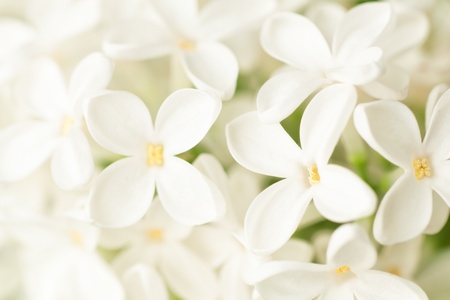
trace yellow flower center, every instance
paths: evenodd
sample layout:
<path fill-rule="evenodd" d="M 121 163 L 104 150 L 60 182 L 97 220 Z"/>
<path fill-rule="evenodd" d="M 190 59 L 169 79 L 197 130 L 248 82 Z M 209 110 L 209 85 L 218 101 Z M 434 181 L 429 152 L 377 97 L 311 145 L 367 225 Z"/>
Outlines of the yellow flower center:
<path fill-rule="evenodd" d="M 74 230 L 70 230 L 69 232 L 69 236 L 73 243 L 77 246 L 82 247 L 84 244 L 84 240 L 82 236 L 79 232 Z"/>
<path fill-rule="evenodd" d="M 351 270 L 349 266 L 345 265 L 340 267 L 335 270 L 335 274 L 339 276 L 343 275 L 349 272 L 351 272 Z"/>
<path fill-rule="evenodd" d="M 163 145 L 157 145 L 149 144 L 147 147 L 147 164 L 150 166 L 159 166 L 163 165 L 164 161 L 163 154 Z"/>
<path fill-rule="evenodd" d="M 417 159 L 413 160 L 413 166 L 415 174 L 416 179 L 419 180 L 420 180 L 425 177 L 431 177 L 431 171 L 429 165 L 428 160 L 424 158 L 420 159 Z"/>
<path fill-rule="evenodd" d="M 66 116 L 63 120 L 61 127 L 60 132 L 61 135 L 66 136 L 68 135 L 72 126 L 73 125 L 75 124 L 75 120 L 74 118 L 70 116 Z"/>
<path fill-rule="evenodd" d="M 163 240 L 164 236 L 164 231 L 161 229 L 151 229 L 146 232 L 146 234 L 147 238 L 151 241 L 155 242 L 159 242 Z"/>
<path fill-rule="evenodd" d="M 191 51 L 195 50 L 196 46 L 195 43 L 189 40 L 185 39 L 182 39 L 177 42 L 177 46 L 181 49 L 185 51 Z"/>
<path fill-rule="evenodd" d="M 312 167 L 308 167 L 309 176 L 308 179 L 310 184 L 312 185 L 319 184 L 320 182 L 320 176 L 318 170 L 319 169 L 315 166 L 310 166 Z"/>

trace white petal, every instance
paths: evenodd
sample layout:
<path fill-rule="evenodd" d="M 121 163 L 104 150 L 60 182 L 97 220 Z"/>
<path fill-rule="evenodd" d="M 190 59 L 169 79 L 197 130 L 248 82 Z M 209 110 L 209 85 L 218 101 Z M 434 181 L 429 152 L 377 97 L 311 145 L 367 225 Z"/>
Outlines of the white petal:
<path fill-rule="evenodd" d="M 435 160 L 432 162 L 433 170 L 432 168 L 431 186 L 439 195 L 450 208 L 450 185 L 448 184 L 450 179 L 450 160 L 440 161 Z"/>
<path fill-rule="evenodd" d="M 240 29 L 246 29 L 253 24 L 261 20 L 276 8 L 276 1 L 270 0 L 247 0 L 243 1 L 239 0 L 229 0 L 227 1 L 209 1 L 202 9 L 200 15 L 200 36 L 214 40 L 218 40 L 226 37 Z"/>
<path fill-rule="evenodd" d="M 314 203 L 318 211 L 326 218 L 335 222 L 346 222 L 371 215 L 375 211 L 377 200 L 376 195 L 369 185 L 351 171 L 343 167 L 336 165 L 326 165 L 318 169 L 320 179 L 320 183 L 315 188 L 313 194 Z"/>
<path fill-rule="evenodd" d="M 313 5 L 309 6 L 305 14 L 307 18 L 311 20 L 319 29 L 324 36 L 329 45 L 331 45 L 334 34 L 339 24 L 346 13 L 346 10 L 341 4 L 333 2 L 318 2 Z"/>
<path fill-rule="evenodd" d="M 350 117 L 356 104 L 357 98 L 356 91 L 352 85 L 337 84 L 328 87 L 319 92 L 311 101 L 304 111 L 301 122 L 300 129 L 300 139 L 302 148 L 307 158 L 319 165 L 327 163 Z"/>
<path fill-rule="evenodd" d="M 150 114 L 144 103 L 136 96 L 128 92 L 115 91 L 95 97 L 89 101 L 85 115 L 88 128 L 95 141 L 105 148 L 116 153 L 129 156 L 134 155 L 143 155 L 148 142 L 153 132 L 153 126 Z"/>
<path fill-rule="evenodd" d="M 376 215 L 374 223 L 374 236 L 378 242 L 388 245 L 409 240 L 417 236 L 423 232 L 429 223 L 432 213 L 432 190 L 424 183 L 417 181 L 413 174 L 408 172 L 402 175 L 394 184 L 386 194 L 383 199 Z"/>
<path fill-rule="evenodd" d="M 433 202 L 432 215 L 429 223 L 424 231 L 425 234 L 435 234 L 439 232 L 443 228 L 447 222 L 449 214 L 449 208 L 446 202 L 435 192 L 433 192 Z"/>
<path fill-rule="evenodd" d="M 305 71 L 319 71 L 329 64 L 331 58 L 328 44 L 321 33 L 311 21 L 300 15 L 285 12 L 276 14 L 266 20 L 261 30 L 261 42 L 262 46 L 267 53 L 277 59 L 282 61 L 287 64 Z"/>
<path fill-rule="evenodd" d="M 224 169 L 218 160 L 214 155 L 206 153 L 201 153 L 195 160 L 192 164 L 195 167 L 213 182 L 219 189 L 223 195 L 229 196 L 229 192 L 228 177 Z"/>
<path fill-rule="evenodd" d="M 388 99 L 397 100 L 404 99 L 407 95 L 409 88 L 410 81 L 409 77 L 410 77 L 409 73 L 404 69 L 393 64 L 388 64 L 385 69 L 381 76 L 374 81 L 362 86 L 362 89 L 371 96 L 377 99 Z"/>
<path fill-rule="evenodd" d="M 193 31 L 197 29 L 197 25 L 198 18 L 197 14 L 198 8 L 197 0 L 184 0 L 181 2 L 177 0 L 150 0 L 153 6 L 159 14 L 164 20 L 167 25 L 171 28 L 173 32 L 179 35 L 190 37 L 189 35 L 193 33 Z"/>
<path fill-rule="evenodd" d="M 94 93 L 105 89 L 111 79 L 113 70 L 113 63 L 101 53 L 92 53 L 84 58 L 75 68 L 72 74 L 69 84 L 69 95 L 74 104 L 77 108 L 77 114 L 80 115 L 82 114 L 83 101 L 87 99 L 84 99 Z"/>
<path fill-rule="evenodd" d="M 331 264 L 337 268 L 343 266 L 349 266 L 352 271 L 366 270 L 373 267 L 377 260 L 377 250 L 371 242 L 368 235 L 360 225 L 356 224 L 345 224 L 336 229 L 332 235 L 329 242 L 327 252 L 327 264 Z"/>
<path fill-rule="evenodd" d="M 48 159 L 58 143 L 55 130 L 51 125 L 40 122 L 26 122 L 28 123 L 16 124 L 11 126 L 3 130 L 0 135 L 0 180 L 5 181 L 16 181 L 24 178 L 30 174 Z"/>
<path fill-rule="evenodd" d="M 373 45 L 376 40 L 385 30 L 391 19 L 392 13 L 392 9 L 389 3 L 367 3 L 358 5 L 347 12 L 336 30 L 333 41 L 332 51 L 337 60 L 344 63 L 346 61 L 359 52 Z"/>
<path fill-rule="evenodd" d="M 72 130 L 70 136 L 60 142 L 52 158 L 51 164 L 52 176 L 58 186 L 64 189 L 69 190 L 84 186 L 92 178 L 94 171 L 94 164 L 88 140 L 80 130 Z"/>
<path fill-rule="evenodd" d="M 316 264 L 293 262 L 275 262 L 268 262 L 262 265 L 256 270 L 257 282 L 255 286 L 257 290 L 264 299 L 270 300 L 274 299 L 293 300 L 309 300 L 314 299 L 327 289 L 329 278 L 328 270 L 326 266 Z"/>
<path fill-rule="evenodd" d="M 428 130 L 425 136 L 424 141 L 425 148 L 428 153 L 428 155 L 433 156 L 433 159 L 446 160 L 450 158 L 450 143 L 449 139 L 450 135 L 450 90 L 447 90 L 439 99 L 433 111 L 429 125 Z"/>
<path fill-rule="evenodd" d="M 154 299 L 169 300 L 169 296 L 164 282 L 161 277 L 153 267 L 146 265 L 134 265 L 122 276 L 125 287 L 127 291 L 127 299 L 131 300 Z"/>
<path fill-rule="evenodd" d="M 54 61 L 47 58 L 40 58 L 33 61 L 28 67 L 23 74 L 19 77 L 15 87 L 15 94 L 19 101 L 22 101 L 28 105 L 31 113 L 38 117 L 47 119 L 58 118 L 64 113 L 68 111 L 70 103 L 68 98 L 63 75 L 57 64 Z"/>
<path fill-rule="evenodd" d="M 279 122 L 287 117 L 299 107 L 303 101 L 324 83 L 325 81 L 322 77 L 296 70 L 287 70 L 277 74 L 264 83 L 258 92 L 256 101 L 260 119 L 265 122 L 272 123 Z"/>
<path fill-rule="evenodd" d="M 161 26 L 152 22 L 145 20 L 136 20 L 128 22 L 116 24 L 107 35 L 103 43 L 103 51 L 109 56 L 115 59 L 142 60 L 167 55 L 175 50 L 173 38 L 167 30 Z"/>
<path fill-rule="evenodd" d="M 295 231 L 311 199 L 311 190 L 301 185 L 300 181 L 296 179 L 284 179 L 270 186 L 258 195 L 248 209 L 245 220 L 245 228 L 246 238 L 250 249 L 254 254 L 261 255 L 267 255 L 272 253 L 285 244 Z"/>
<path fill-rule="evenodd" d="M 187 76 L 196 88 L 206 91 L 224 100 L 230 99 L 234 95 L 239 69 L 238 61 L 233 53 L 224 44 L 210 42 L 208 43 L 199 43 L 194 51 L 184 51 L 181 56 L 182 60 L 182 64 Z"/>
<path fill-rule="evenodd" d="M 242 274 L 242 266 L 244 263 L 244 255 L 236 255 L 232 257 L 221 267 L 219 275 L 220 285 L 220 295 L 222 300 L 251 299 L 251 292 L 252 288 L 244 282 Z"/>
<path fill-rule="evenodd" d="M 226 130 L 227 142 L 230 152 L 235 160 L 244 167 L 254 172 L 270 176 L 283 177 L 287 177 L 294 176 L 298 173 L 298 169 L 302 167 L 302 155 L 301 150 L 298 146 L 286 132 L 280 124 L 269 124 L 263 123 L 259 120 L 257 112 L 251 112 L 238 117 L 227 125 Z"/>
<path fill-rule="evenodd" d="M 90 206 L 90 214 L 94 222 L 101 226 L 110 227 L 125 227 L 134 224 L 146 214 L 154 196 L 155 187 L 153 171 L 146 166 L 144 159 L 137 157 L 132 157 L 120 160 L 107 167 L 97 178 L 91 190 L 89 208 Z"/>
<path fill-rule="evenodd" d="M 165 278 L 167 283 L 176 294 L 187 300 L 208 299 L 216 299 L 217 295 L 217 280 L 213 270 L 206 265 L 201 259 L 188 249 L 181 244 L 178 243 L 165 247 L 160 264 L 160 268 L 162 273 Z"/>
<path fill-rule="evenodd" d="M 434 109 L 435 108 L 437 103 L 440 98 L 449 88 L 448 84 L 443 83 L 434 87 L 430 92 L 427 100 L 425 117 L 426 129 L 428 130 L 431 120 Z"/>
<path fill-rule="evenodd" d="M 270 256 L 275 260 L 285 260 L 303 262 L 311 262 L 314 256 L 314 249 L 311 244 L 303 240 L 297 239 L 291 239 L 286 242 L 286 244 Z"/>
<path fill-rule="evenodd" d="M 157 186 L 158 194 L 164 207 L 170 216 L 182 224 L 191 225 L 197 225 L 213 221 L 222 216 L 224 212 L 224 199 L 217 187 L 213 186 L 203 174 L 187 162 L 177 157 L 166 157 L 164 163 L 163 167 L 158 174 L 157 179 Z"/>
<path fill-rule="evenodd" d="M 354 299 L 354 294 L 352 288 L 351 280 L 350 282 L 342 284 L 335 284 L 329 287 L 325 290 L 323 294 L 319 295 L 321 296 L 316 299 L 319 300 L 343 300 Z"/>
<path fill-rule="evenodd" d="M 406 280 L 397 276 L 374 270 L 368 270 L 358 274 L 358 279 L 355 286 L 354 291 L 356 298 L 361 299 L 374 299 L 397 300 L 428 300 L 428 298 L 421 288 L 412 282 Z"/>
<path fill-rule="evenodd" d="M 190 149 L 199 143 L 209 130 L 216 119 L 221 109 L 221 101 L 204 92 L 193 89 L 181 89 L 173 93 L 164 101 L 159 110 L 155 123 L 155 134 L 163 145 L 165 154 L 176 155 Z"/>
<path fill-rule="evenodd" d="M 387 159 L 393 163 L 405 169 L 410 169 L 412 165 L 413 156 L 419 154 L 422 147 L 420 131 L 414 115 L 410 109 L 402 103 L 395 101 L 382 100 L 365 104 L 361 104 L 356 107 L 354 114 L 354 123 L 358 132 L 369 145 Z"/>

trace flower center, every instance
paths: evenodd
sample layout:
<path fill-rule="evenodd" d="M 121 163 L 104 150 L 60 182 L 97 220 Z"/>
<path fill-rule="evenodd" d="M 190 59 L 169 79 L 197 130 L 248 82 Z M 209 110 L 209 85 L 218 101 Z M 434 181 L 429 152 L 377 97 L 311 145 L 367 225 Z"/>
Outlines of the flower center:
<path fill-rule="evenodd" d="M 185 39 L 181 39 L 177 42 L 177 46 L 181 49 L 187 51 L 191 51 L 195 50 L 196 46 L 195 43 L 189 40 Z"/>
<path fill-rule="evenodd" d="M 69 236 L 73 243 L 77 246 L 82 247 L 84 244 L 84 240 L 80 233 L 79 232 L 74 230 L 70 230 L 69 232 Z"/>
<path fill-rule="evenodd" d="M 159 145 L 149 144 L 147 147 L 147 164 L 150 166 L 159 166 L 163 165 L 164 161 L 163 154 L 163 145 Z"/>
<path fill-rule="evenodd" d="M 75 120 L 74 118 L 70 116 L 67 116 L 63 119 L 61 127 L 60 132 L 61 135 L 66 136 L 68 135 L 72 126 L 73 125 L 75 124 Z"/>
<path fill-rule="evenodd" d="M 160 242 L 163 240 L 164 236 L 164 231 L 161 229 L 151 229 L 146 232 L 146 234 L 147 238 L 151 241 L 156 242 Z"/>
<path fill-rule="evenodd" d="M 349 266 L 345 265 L 340 267 L 335 270 L 335 273 L 337 276 L 341 276 L 347 273 L 351 272 L 351 270 Z"/>
<path fill-rule="evenodd" d="M 413 166 L 415 174 L 416 179 L 419 180 L 420 180 L 425 177 L 431 177 L 431 171 L 429 165 L 428 160 L 424 158 L 420 159 L 417 159 L 413 160 Z"/>
<path fill-rule="evenodd" d="M 319 169 L 315 166 L 312 166 L 308 167 L 309 176 L 308 179 L 310 184 L 312 185 L 319 184 L 320 182 L 320 176 L 318 170 Z"/>

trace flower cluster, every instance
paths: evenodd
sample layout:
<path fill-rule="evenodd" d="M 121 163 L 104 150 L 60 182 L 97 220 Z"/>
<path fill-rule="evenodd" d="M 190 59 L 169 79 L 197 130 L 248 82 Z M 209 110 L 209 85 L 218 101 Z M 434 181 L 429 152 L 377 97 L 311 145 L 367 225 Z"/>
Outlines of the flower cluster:
<path fill-rule="evenodd" d="M 450 4 L 447 0 L 323 1 L 295 0 L 0 0 L 0 34 L 3 38 L 0 65 L 0 300 L 140 300 L 145 299 L 168 300 L 404 300 L 449 299 L 450 256 L 448 250 L 450 187 Z"/>

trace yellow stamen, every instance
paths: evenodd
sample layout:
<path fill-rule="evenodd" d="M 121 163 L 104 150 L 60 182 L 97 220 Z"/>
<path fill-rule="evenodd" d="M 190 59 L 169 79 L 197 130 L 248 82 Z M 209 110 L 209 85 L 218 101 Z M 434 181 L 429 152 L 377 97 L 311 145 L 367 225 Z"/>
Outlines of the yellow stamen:
<path fill-rule="evenodd" d="M 336 269 L 335 272 L 336 275 L 340 276 L 349 272 L 351 272 L 350 267 L 346 265 L 342 266 Z"/>
<path fill-rule="evenodd" d="M 425 177 L 431 177 L 431 171 L 429 165 L 428 160 L 424 158 L 420 159 L 417 159 L 413 160 L 413 166 L 415 174 L 416 179 L 419 180 L 420 180 Z"/>
<path fill-rule="evenodd" d="M 84 240 L 80 233 L 78 231 L 72 230 L 70 232 L 69 230 L 69 235 L 71 240 L 72 240 L 74 244 L 80 247 L 82 247 L 84 244 Z"/>
<path fill-rule="evenodd" d="M 63 119 L 63 120 L 60 132 L 60 134 L 64 136 L 68 135 L 69 132 L 73 124 L 74 126 L 75 122 L 75 119 L 72 117 L 68 116 Z"/>
<path fill-rule="evenodd" d="M 147 164 L 150 166 L 159 166 L 163 165 L 164 161 L 163 154 L 163 145 L 157 145 L 149 144 L 147 147 Z"/>
<path fill-rule="evenodd" d="M 163 240 L 164 235 L 164 231 L 161 229 L 151 229 L 146 232 L 146 234 L 147 238 L 152 241 L 158 241 L 158 242 Z"/>
<path fill-rule="evenodd" d="M 177 46 L 183 50 L 187 51 L 191 51 L 195 50 L 196 46 L 195 43 L 189 40 L 185 39 L 182 39 L 177 42 Z"/>
<path fill-rule="evenodd" d="M 318 170 L 319 169 L 315 166 L 312 166 L 308 168 L 309 175 L 308 180 L 309 178 L 309 183 L 312 185 L 319 184 L 320 182 L 320 176 Z"/>

